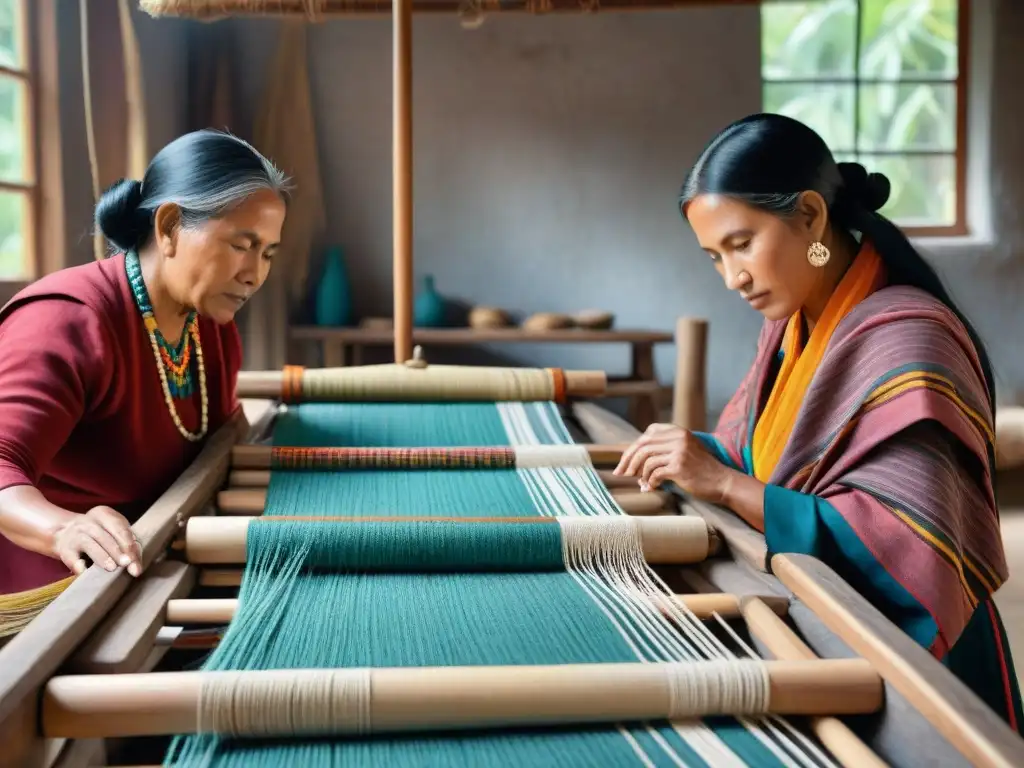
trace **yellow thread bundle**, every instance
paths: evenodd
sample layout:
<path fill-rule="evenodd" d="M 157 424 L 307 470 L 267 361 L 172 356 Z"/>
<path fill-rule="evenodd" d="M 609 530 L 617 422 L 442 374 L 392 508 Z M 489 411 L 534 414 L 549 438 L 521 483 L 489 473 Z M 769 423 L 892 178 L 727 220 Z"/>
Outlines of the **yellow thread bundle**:
<path fill-rule="evenodd" d="M 54 600 L 67 589 L 76 577 L 71 575 L 62 580 L 34 589 L 6 595 L 0 595 L 0 638 L 16 634 L 35 618 Z"/>

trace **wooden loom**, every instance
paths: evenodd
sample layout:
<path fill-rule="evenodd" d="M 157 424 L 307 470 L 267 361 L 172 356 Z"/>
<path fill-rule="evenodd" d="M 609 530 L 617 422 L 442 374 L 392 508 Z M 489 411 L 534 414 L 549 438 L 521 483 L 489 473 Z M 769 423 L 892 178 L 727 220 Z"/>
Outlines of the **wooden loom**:
<path fill-rule="evenodd" d="M 264 443 L 282 406 L 275 401 L 248 401 L 253 424 L 241 415 L 213 436 L 193 465 L 133 527 L 144 547 L 145 573 L 138 579 L 92 567 L 0 652 L 0 742 L 13 749 L 0 753 L 0 765 L 102 766 L 103 738 L 131 749 L 131 737 L 194 729 L 199 673 L 174 672 L 196 652 L 214 647 L 238 608 L 233 593 L 241 581 L 246 527 L 260 511 L 271 453 Z M 942 755 L 942 765 L 1010 766 L 1024 764 L 1024 742 L 937 661 L 884 618 L 821 562 L 806 556 L 774 555 L 768 575 L 763 538 L 724 511 L 678 495 L 661 496 L 656 505 L 634 506 L 638 498 L 652 496 L 627 490 L 626 482 L 599 469 L 613 495 L 640 520 L 645 555 L 677 593 L 676 599 L 702 620 L 720 616 L 752 639 L 764 657 L 782 662 L 771 667 L 773 701 L 777 711 L 811 716 L 810 729 L 845 766 L 916 766 L 923 751 Z M 498 690 L 508 693 L 508 707 L 499 715 L 513 719 L 523 717 L 523 691 L 515 671 L 498 667 L 480 671 L 422 668 L 413 679 L 382 671 L 376 681 L 384 692 L 374 715 L 398 730 L 440 718 L 443 724 L 466 723 L 466 710 L 484 683 L 492 700 Z M 599 668 L 536 669 L 527 715 L 547 720 L 651 716 L 664 706 L 664 691 L 657 680 L 609 665 Z M 631 426 L 588 402 L 574 402 L 565 412 L 579 444 L 597 467 L 612 465 L 622 444 L 637 435 Z M 845 725 L 841 715 L 876 712 L 863 742 Z M 265 391 L 267 374 L 242 374 L 240 396 Z M 579 707 L 612 690 L 621 709 Z M 442 695 L 460 673 L 462 699 Z M 537 690 L 551 693 L 546 713 L 536 711 Z M 410 725 L 409 700 L 420 703 L 416 722 Z"/>
<path fill-rule="evenodd" d="M 102 764 L 103 739 L 186 731 L 195 726 L 197 674 L 153 669 L 184 649 L 212 647 L 238 607 L 233 597 L 210 598 L 213 589 L 230 591 L 240 583 L 247 519 L 260 513 L 273 455 L 259 444 L 270 432 L 282 399 L 296 399 L 289 373 L 244 374 L 239 383 L 239 396 L 271 399 L 251 420 L 241 415 L 210 438 L 199 457 L 133 527 L 144 550 L 144 574 L 135 581 L 124 573 L 91 568 L 0 652 L 0 764 L 79 766 Z M 768 575 L 764 539 L 727 512 L 679 496 L 637 493 L 616 477 L 602 474 L 621 507 L 639 518 L 647 561 L 658 563 L 681 603 L 701 619 L 717 615 L 734 622 L 755 641 L 763 656 L 777 660 L 769 668 L 774 708 L 779 712 L 811 715 L 810 729 L 840 763 L 849 766 L 921 766 L 923 754 L 940 755 L 942 765 L 1024 765 L 1024 743 L 940 664 L 884 618 L 820 562 L 806 556 L 774 555 Z M 380 670 L 374 681 L 385 693 L 374 704 L 374 717 L 395 730 L 428 725 L 474 725 L 479 688 L 503 692 L 506 705 L 497 717 L 521 721 L 527 715 L 547 720 L 657 717 L 665 712 L 665 691 L 659 678 L 607 665 L 597 668 L 533 670 L 534 685 L 524 703 L 520 669 L 418 670 L 415 675 Z M 396 362 L 411 358 L 411 194 L 409 110 L 411 1 L 396 0 L 395 225 Z M 637 435 L 634 429 L 591 404 L 573 402 L 567 416 L 595 465 L 614 463 L 617 449 Z M 703 393 L 703 343 L 694 357 L 681 352 L 674 413 L 684 426 L 697 426 L 704 407 L 686 395 Z M 280 0 L 257 4 L 285 14 L 378 8 L 376 3 Z M 188 8 L 196 15 L 246 11 L 246 2 L 144 1 L 146 9 Z M 878 711 L 864 743 L 838 716 Z M 565 377 L 570 397 L 592 393 L 595 376 Z M 682 323 L 680 329 L 699 329 L 679 338 L 702 338 L 702 324 Z M 440 694 L 458 682 L 463 699 Z M 211 561 L 236 568 L 203 568 Z M 612 696 L 619 702 L 615 712 L 605 703 Z"/>

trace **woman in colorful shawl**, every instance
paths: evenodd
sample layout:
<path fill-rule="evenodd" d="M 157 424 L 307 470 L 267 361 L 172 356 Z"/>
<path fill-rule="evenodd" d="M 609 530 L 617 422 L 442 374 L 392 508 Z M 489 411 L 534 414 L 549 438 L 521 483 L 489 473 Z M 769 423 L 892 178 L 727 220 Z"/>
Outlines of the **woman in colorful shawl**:
<path fill-rule="evenodd" d="M 765 316 L 754 363 L 711 434 L 687 432 L 671 425 L 654 424 L 624 454 L 616 472 L 637 477 L 642 489 L 670 482 L 701 499 L 726 506 L 765 535 L 768 553 L 803 553 L 821 558 L 895 623 L 953 671 L 1016 730 L 1021 724 L 1020 694 L 1007 640 L 992 595 L 1008 577 L 994 492 L 994 388 L 990 362 L 983 344 L 931 269 L 897 227 L 878 212 L 889 196 L 889 181 L 857 164 L 837 163 L 821 138 L 807 126 L 783 116 L 760 114 L 733 123 L 708 145 L 686 178 L 680 208 L 725 284 Z"/>

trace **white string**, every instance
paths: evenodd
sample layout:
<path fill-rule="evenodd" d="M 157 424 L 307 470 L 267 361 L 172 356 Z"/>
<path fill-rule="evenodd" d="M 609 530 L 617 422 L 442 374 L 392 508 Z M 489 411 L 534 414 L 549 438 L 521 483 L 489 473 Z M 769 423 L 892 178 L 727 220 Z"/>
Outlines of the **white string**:
<path fill-rule="evenodd" d="M 690 661 L 702 658 L 728 660 L 731 664 L 737 657 L 715 634 L 682 603 L 672 599 L 672 591 L 644 560 L 639 542 L 632 542 L 634 556 L 619 555 L 603 562 L 591 556 L 597 551 L 609 552 L 607 538 L 588 557 L 577 545 L 566 561 L 568 572 L 614 626 L 639 661 Z M 592 468 L 544 468 L 517 471 L 539 512 L 544 515 L 558 517 L 564 532 L 572 520 L 584 515 L 607 515 L 629 521 Z M 509 441 L 513 446 L 568 443 L 572 441 L 555 407 L 549 404 L 505 402 L 497 405 Z M 741 717 L 735 719 L 787 767 L 807 766 L 811 756 L 823 757 L 810 739 L 779 718 L 801 744 L 797 745 L 772 720 Z M 743 762 L 711 728 L 699 722 L 672 722 L 673 729 L 710 765 L 743 766 Z M 753 658 L 758 658 L 728 625 L 718 617 L 734 640 Z M 674 761 L 681 759 L 660 735 L 656 741 Z M 832 766 L 832 762 L 826 758 L 822 764 Z M 640 748 L 632 736 L 629 742 Z"/>
<path fill-rule="evenodd" d="M 358 669 L 242 671 L 207 673 L 199 693 L 197 733 L 212 733 L 232 737 L 239 736 L 254 737 L 362 734 L 371 731 L 371 669 Z"/>
<path fill-rule="evenodd" d="M 524 469 L 567 467 L 582 467 L 593 466 L 585 446 L 573 444 L 567 445 L 526 445 L 514 446 L 516 467 Z"/>

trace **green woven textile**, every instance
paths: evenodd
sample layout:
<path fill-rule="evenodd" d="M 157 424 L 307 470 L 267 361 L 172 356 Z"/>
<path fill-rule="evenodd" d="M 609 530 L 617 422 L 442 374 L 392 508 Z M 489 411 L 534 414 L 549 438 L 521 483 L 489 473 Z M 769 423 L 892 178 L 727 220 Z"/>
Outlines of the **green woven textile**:
<path fill-rule="evenodd" d="M 605 578 L 567 569 L 563 563 L 561 527 L 556 523 L 294 523 L 270 519 L 251 525 L 239 611 L 222 641 L 203 667 L 210 670 L 372 666 L 430 666 L 665 661 L 722 657 L 733 653 L 708 633 L 695 639 L 682 637 L 655 610 L 630 604 Z M 250 767 L 277 766 L 589 766 L 822 765 L 824 756 L 811 757 L 788 723 L 772 718 L 758 723 L 717 718 L 683 725 L 663 723 L 314 740 L 233 741 L 210 735 L 180 737 L 171 748 L 165 764 Z M 592 469 L 555 470 L 274 472 L 268 492 L 265 516 L 313 515 L 526 516 L 621 514 Z M 570 442 L 554 405 L 515 404 L 305 405 L 290 408 L 276 426 L 273 438 L 277 445 L 442 446 Z M 645 589 L 658 589 L 653 577 L 641 576 Z"/>

